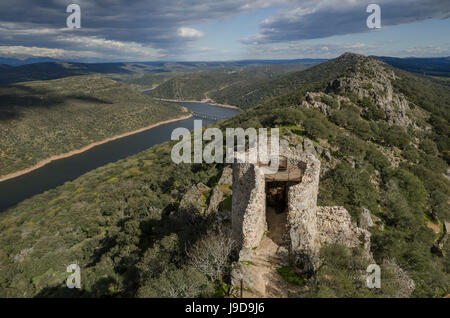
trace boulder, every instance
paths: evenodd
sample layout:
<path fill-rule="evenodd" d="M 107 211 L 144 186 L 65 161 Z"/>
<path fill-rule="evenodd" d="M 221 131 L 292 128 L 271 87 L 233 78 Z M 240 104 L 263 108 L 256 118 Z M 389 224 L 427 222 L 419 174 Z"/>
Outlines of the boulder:
<path fill-rule="evenodd" d="M 367 208 L 363 208 L 360 217 L 359 223 L 360 227 L 364 229 L 368 229 L 374 225 L 373 221 L 371 217 L 371 212 Z"/>

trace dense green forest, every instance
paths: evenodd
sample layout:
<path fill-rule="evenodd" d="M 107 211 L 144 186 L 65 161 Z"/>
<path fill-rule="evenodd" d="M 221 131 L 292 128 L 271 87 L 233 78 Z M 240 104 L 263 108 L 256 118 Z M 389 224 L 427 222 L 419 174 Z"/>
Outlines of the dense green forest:
<path fill-rule="evenodd" d="M 116 82 L 98 75 L 87 75 L 48 81 L 41 81 L 22 83 L 0 87 L 0 176 L 30 167 L 39 162 L 52 156 L 65 153 L 82 148 L 92 143 L 154 124 L 161 121 L 182 116 L 183 112 L 180 107 L 155 100 L 125 84 Z"/>
<path fill-rule="evenodd" d="M 319 156 L 323 166 L 320 184 L 319 205 L 344 205 L 357 223 L 363 209 L 369 209 L 377 224 L 370 229 L 372 236 L 372 252 L 378 265 L 394 262 L 415 281 L 414 297 L 441 297 L 450 293 L 450 243 L 438 248 L 437 244 L 443 233 L 443 222 L 450 219 L 449 201 L 450 183 L 446 175 L 448 170 L 450 88 L 436 81 L 394 69 L 372 59 L 352 54 L 345 54 L 339 58 L 297 73 L 290 74 L 262 83 L 254 98 L 246 99 L 235 90 L 236 100 L 246 101 L 239 106 L 254 106 L 241 114 L 216 125 L 223 129 L 227 127 L 281 127 L 282 135 L 300 139 L 310 138 L 316 146 L 330 149 L 332 159 Z M 0 296 L 38 297 L 59 296 L 98 297 L 209 297 L 222 296 L 229 291 L 230 265 L 237 257 L 229 252 L 215 268 L 214 275 L 194 265 L 193 254 L 203 251 L 201 257 L 208 259 L 211 244 L 226 241 L 221 232 L 216 213 L 204 213 L 211 199 L 211 190 L 202 191 L 200 205 L 188 210 L 183 203 L 185 194 L 201 183 L 206 190 L 218 186 L 226 192 L 227 185 L 217 184 L 225 166 L 217 164 L 175 164 L 169 159 L 172 143 L 168 142 L 126 159 L 92 171 L 74 181 L 29 199 L 0 214 Z M 321 252 L 323 264 L 305 283 L 311 288 L 299 297 L 393 297 L 400 287 L 389 283 L 396 274 L 383 269 L 383 288 L 377 291 L 367 290 L 360 277 L 367 264 L 358 250 L 337 246 L 325 246 Z M 77 261 L 82 268 L 83 290 L 70 290 L 65 287 L 66 266 Z M 221 204 L 221 209 L 229 209 L 229 196 Z M 393 91 L 386 89 L 391 82 Z M 383 104 L 390 97 L 392 102 Z"/>

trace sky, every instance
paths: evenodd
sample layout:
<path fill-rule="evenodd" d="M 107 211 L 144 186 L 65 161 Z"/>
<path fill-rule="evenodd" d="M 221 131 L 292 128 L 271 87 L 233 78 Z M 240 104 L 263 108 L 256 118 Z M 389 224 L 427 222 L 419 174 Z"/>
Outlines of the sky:
<path fill-rule="evenodd" d="M 103 61 L 218 61 L 252 59 L 334 58 L 345 52 L 351 52 L 369 55 L 407 57 L 433 57 L 450 56 L 450 0 L 221 0 L 26 0 L 0 0 L 0 57 L 21 59 L 46 57 L 64 60 Z M 381 29 L 368 29 L 366 21 L 371 13 L 365 12 L 370 3 L 376 3 L 381 8 Z M 68 28 L 66 7 L 73 3 L 79 5 L 81 10 L 81 28 Z"/>

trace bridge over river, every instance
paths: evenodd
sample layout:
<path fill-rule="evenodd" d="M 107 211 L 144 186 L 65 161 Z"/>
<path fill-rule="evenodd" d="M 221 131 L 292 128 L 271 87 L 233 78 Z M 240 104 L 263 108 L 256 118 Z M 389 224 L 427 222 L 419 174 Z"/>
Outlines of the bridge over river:
<path fill-rule="evenodd" d="M 193 111 L 191 112 L 193 116 L 193 117 L 205 119 L 216 121 L 218 121 L 226 119 L 227 117 L 211 114 L 199 112 Z"/>

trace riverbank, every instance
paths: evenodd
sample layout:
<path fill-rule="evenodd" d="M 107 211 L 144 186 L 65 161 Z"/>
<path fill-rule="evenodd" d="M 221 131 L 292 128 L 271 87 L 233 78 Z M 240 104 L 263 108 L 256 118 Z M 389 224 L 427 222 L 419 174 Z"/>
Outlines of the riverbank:
<path fill-rule="evenodd" d="M 180 103 L 180 102 L 199 103 L 206 103 L 210 105 L 215 106 L 221 107 L 234 109 L 238 110 L 242 110 L 239 107 L 231 105 L 223 104 L 216 103 L 209 99 L 204 99 L 200 101 L 198 100 L 182 100 L 168 99 L 154 98 L 161 101 L 171 102 L 175 102 Z"/>
<path fill-rule="evenodd" d="M 125 133 L 96 142 L 90 144 L 80 149 L 76 150 L 66 153 L 58 155 L 53 156 L 47 159 L 43 160 L 39 162 L 35 165 L 29 168 L 17 171 L 0 177 L 0 182 L 1 182 L 21 176 L 38 169 L 54 161 L 61 159 L 67 158 L 75 155 L 80 154 L 93 148 L 111 141 L 126 137 L 135 134 L 154 128 L 158 126 L 170 123 L 187 119 L 193 116 L 189 114 L 184 116 L 160 122 L 141 128 L 137 130 Z"/>

